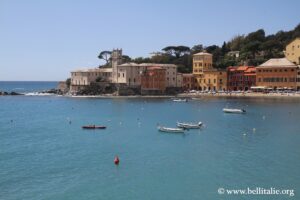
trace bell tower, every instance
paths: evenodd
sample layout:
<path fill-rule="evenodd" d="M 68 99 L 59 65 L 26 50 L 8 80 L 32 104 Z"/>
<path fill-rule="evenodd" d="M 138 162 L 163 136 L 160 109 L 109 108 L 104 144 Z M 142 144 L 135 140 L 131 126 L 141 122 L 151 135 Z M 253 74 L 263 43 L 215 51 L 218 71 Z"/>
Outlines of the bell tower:
<path fill-rule="evenodd" d="M 117 82 L 118 76 L 118 65 L 122 64 L 122 49 L 113 49 L 111 56 L 112 62 L 111 60 L 112 64 L 112 82 L 117 83 L 118 81 Z"/>

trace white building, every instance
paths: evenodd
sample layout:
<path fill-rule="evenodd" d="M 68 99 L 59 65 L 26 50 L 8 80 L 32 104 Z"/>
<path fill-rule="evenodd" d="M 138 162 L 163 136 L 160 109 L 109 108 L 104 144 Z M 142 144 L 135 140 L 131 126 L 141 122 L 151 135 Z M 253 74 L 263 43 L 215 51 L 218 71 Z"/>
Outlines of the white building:
<path fill-rule="evenodd" d="M 71 72 L 71 91 L 77 91 L 82 88 L 89 85 L 93 82 L 96 82 L 97 78 L 98 79 L 102 80 L 100 81 L 111 82 L 112 74 L 112 68 L 95 68 L 93 69 L 85 69 L 75 70 Z"/>

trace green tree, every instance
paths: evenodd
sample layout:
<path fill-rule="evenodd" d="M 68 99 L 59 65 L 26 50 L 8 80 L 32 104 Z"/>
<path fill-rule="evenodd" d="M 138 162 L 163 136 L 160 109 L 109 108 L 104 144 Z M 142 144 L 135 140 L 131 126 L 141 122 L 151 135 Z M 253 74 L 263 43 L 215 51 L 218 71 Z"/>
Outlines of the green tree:
<path fill-rule="evenodd" d="M 177 58 L 181 57 L 182 55 L 190 53 L 190 48 L 186 46 L 168 46 L 162 49 L 162 50 L 166 52 L 168 54 L 176 57 Z"/>
<path fill-rule="evenodd" d="M 133 61 L 132 60 L 129 56 L 125 55 L 122 55 L 122 60 L 124 63 L 129 62 Z"/>
<path fill-rule="evenodd" d="M 100 52 L 100 54 L 98 56 L 99 59 L 102 59 L 106 61 L 106 64 L 108 64 L 110 60 L 111 54 L 113 52 L 109 51 L 104 51 Z"/>
<path fill-rule="evenodd" d="M 228 46 L 231 51 L 239 51 L 241 48 L 244 42 L 245 38 L 243 35 L 236 35 L 238 36 L 234 36 L 228 43 Z"/>
<path fill-rule="evenodd" d="M 191 53 L 194 54 L 198 53 L 203 51 L 204 49 L 202 44 L 197 44 L 199 45 L 194 45 L 191 49 Z"/>

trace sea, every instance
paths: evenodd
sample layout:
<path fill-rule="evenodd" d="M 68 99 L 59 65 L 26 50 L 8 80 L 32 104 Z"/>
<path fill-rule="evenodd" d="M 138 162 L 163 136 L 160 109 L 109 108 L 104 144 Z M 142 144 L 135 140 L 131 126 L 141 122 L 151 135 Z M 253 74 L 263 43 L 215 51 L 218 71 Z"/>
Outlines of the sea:
<path fill-rule="evenodd" d="M 300 199 L 300 100 L 296 98 L 205 98 L 191 99 L 187 102 L 175 102 L 170 98 L 81 98 L 58 96 L 27 96 L 0 96 L 0 200 L 85 200 L 139 200 L 143 199 L 150 200 L 229 200 L 233 199 L 258 200 L 269 200 Z M 7 91 L 37 92 L 56 87 L 57 82 L 0 82 L 0 90 Z M 203 122 L 203 127 L 198 130 L 187 130 L 183 133 L 162 133 L 157 130 L 158 125 L 174 127 L 178 121 L 193 122 Z M 224 107 L 233 108 L 245 108 L 247 114 L 228 114 L 221 112 Z M 103 125 L 108 128 L 104 130 L 85 130 L 80 127 L 90 124 Z M 121 159 L 119 165 L 114 164 L 115 155 Z"/>

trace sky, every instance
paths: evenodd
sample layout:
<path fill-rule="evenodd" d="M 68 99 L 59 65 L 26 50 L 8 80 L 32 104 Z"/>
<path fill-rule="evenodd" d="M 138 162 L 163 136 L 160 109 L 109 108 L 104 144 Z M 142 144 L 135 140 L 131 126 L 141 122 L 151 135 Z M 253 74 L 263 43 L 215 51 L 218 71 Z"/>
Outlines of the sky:
<path fill-rule="evenodd" d="M 286 31 L 291 30 L 300 23 L 300 0 L 294 0 L 204 0 L 105 0 L 53 0 L 49 1 L 31 0 L 0 0 L 0 81 L 58 81 L 68 79 L 71 70 L 96 67 L 104 62 L 98 59 L 99 53 L 104 50 L 111 50 L 115 48 L 122 48 L 124 54 L 133 58 L 140 57 L 148 57 L 151 52 L 159 51 L 163 48 L 170 45 L 183 45 L 191 47 L 198 44 L 209 45 L 219 45 L 237 35 L 247 34 L 262 28 L 267 34 L 274 34 L 280 30 Z"/>

